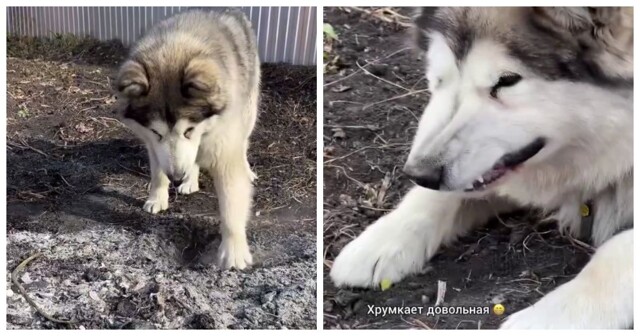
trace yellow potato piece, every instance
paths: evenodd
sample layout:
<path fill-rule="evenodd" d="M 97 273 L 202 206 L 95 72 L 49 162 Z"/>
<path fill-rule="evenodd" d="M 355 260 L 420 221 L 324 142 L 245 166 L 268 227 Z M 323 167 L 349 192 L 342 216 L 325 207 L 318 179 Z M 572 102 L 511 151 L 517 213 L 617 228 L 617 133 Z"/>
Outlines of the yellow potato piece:
<path fill-rule="evenodd" d="M 384 291 L 388 289 L 392 286 L 392 284 L 391 280 L 387 279 L 383 279 L 380 284 L 381 290 Z"/>

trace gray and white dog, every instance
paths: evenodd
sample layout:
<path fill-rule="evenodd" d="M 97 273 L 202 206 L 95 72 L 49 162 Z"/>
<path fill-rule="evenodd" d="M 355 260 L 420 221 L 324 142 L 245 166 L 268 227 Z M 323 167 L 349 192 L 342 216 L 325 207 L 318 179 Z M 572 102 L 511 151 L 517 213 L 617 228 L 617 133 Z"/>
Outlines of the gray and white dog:
<path fill-rule="evenodd" d="M 561 229 L 576 235 L 589 221 L 584 221 L 580 210 L 587 207 L 592 217 L 591 239 L 598 248 L 591 260 L 574 279 L 550 292 L 532 306 L 508 316 L 502 328 L 628 328 L 633 323 L 633 8 L 424 8 L 415 15 L 416 40 L 425 52 L 431 98 L 420 121 L 404 170 L 419 186 L 411 189 L 394 211 L 376 221 L 340 252 L 329 275 L 338 286 L 377 287 L 384 278 L 394 282 L 420 270 L 439 248 L 499 213 L 521 206 L 531 206 L 543 209 L 557 220 Z"/>
<path fill-rule="evenodd" d="M 117 81 L 121 105 L 119 112 L 120 119 L 146 144 L 150 163 L 151 179 L 149 196 L 143 210 L 154 214 L 168 208 L 170 181 L 175 184 L 179 194 L 189 194 L 199 190 L 198 178 L 201 168 L 210 173 L 215 184 L 222 224 L 222 241 L 218 254 L 220 267 L 242 269 L 251 264 L 252 259 L 246 237 L 246 225 L 249 219 L 252 200 L 252 181 L 256 178 L 247 160 L 249 138 L 256 122 L 259 96 L 260 67 L 255 38 L 249 22 L 242 13 L 224 13 L 191 11 L 168 19 L 153 27 L 133 47 L 127 60 L 121 67 Z"/>

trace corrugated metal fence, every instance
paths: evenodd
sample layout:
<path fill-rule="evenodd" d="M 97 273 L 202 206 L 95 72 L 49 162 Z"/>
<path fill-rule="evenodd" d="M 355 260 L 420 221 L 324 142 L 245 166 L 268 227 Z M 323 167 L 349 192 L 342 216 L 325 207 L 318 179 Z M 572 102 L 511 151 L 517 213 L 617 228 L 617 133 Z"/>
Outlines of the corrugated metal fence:
<path fill-rule="evenodd" d="M 101 40 L 120 39 L 124 45 L 129 45 L 133 42 L 155 23 L 175 14 L 189 10 L 195 7 L 7 7 L 7 33 L 25 36 L 52 36 L 56 34 L 73 34 L 81 36 L 91 36 Z M 316 7 L 239 7 L 251 21 L 257 36 L 259 52 L 263 62 L 284 62 L 292 64 L 315 65 L 317 46 Z M 224 7 L 196 7 L 207 10 L 224 10 Z"/>

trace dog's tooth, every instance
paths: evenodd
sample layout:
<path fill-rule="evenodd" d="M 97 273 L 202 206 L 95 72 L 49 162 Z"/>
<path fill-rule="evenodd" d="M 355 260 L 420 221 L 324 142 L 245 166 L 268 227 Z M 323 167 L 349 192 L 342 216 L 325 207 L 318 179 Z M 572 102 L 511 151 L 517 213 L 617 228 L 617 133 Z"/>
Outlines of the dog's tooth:
<path fill-rule="evenodd" d="M 478 179 L 478 182 L 483 183 L 484 183 L 484 180 L 482 176 L 481 175 Z"/>

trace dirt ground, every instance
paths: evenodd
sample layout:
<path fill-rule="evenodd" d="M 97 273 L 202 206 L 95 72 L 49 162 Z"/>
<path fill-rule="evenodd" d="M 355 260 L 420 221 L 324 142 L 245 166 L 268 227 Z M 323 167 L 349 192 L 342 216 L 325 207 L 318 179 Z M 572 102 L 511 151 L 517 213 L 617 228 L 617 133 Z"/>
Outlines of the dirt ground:
<path fill-rule="evenodd" d="M 257 175 L 254 215 L 249 226 L 249 242 L 257 265 L 246 271 L 222 271 L 215 266 L 213 260 L 220 241 L 217 204 L 212 181 L 207 177 L 201 176 L 201 192 L 179 197 L 172 192 L 169 210 L 155 216 L 142 211 L 148 180 L 148 164 L 144 146 L 113 116 L 114 100 L 111 88 L 117 66 L 127 51 L 120 45 L 60 36 L 52 40 L 39 40 L 10 38 L 8 42 L 7 177 L 7 320 L 9 329 L 92 328 L 138 329 L 159 328 L 316 328 L 316 68 L 269 64 L 263 67 L 262 99 L 259 122 L 252 138 L 249 161 Z M 70 324 L 52 322 L 35 311 L 11 282 L 10 273 L 23 261 L 37 252 L 43 253 L 18 274 L 19 281 L 41 309 L 56 319 L 74 322 Z"/>
<path fill-rule="evenodd" d="M 534 303 L 544 294 L 573 277 L 588 259 L 590 249 L 561 237 L 555 225 L 541 223 L 529 212 L 503 216 L 440 251 L 425 267 L 424 274 L 409 277 L 388 290 L 336 289 L 327 276 L 333 261 L 341 249 L 378 218 L 391 210 L 411 184 L 401 173 L 419 117 L 429 98 L 423 63 L 418 52 L 412 50 L 407 28 L 407 9 L 367 12 L 351 8 L 326 8 L 323 21 L 333 27 L 338 40 L 325 42 L 324 111 L 324 294 L 324 329 L 383 329 L 406 328 L 435 329 L 496 329 L 505 316 Z M 390 315 L 376 317 L 368 314 L 368 305 L 385 306 L 430 307 L 435 303 L 438 280 L 446 282 L 445 306 L 491 307 L 496 303 L 502 303 L 506 309 L 505 315 L 456 315 L 426 316 L 426 308 L 421 315 Z"/>

